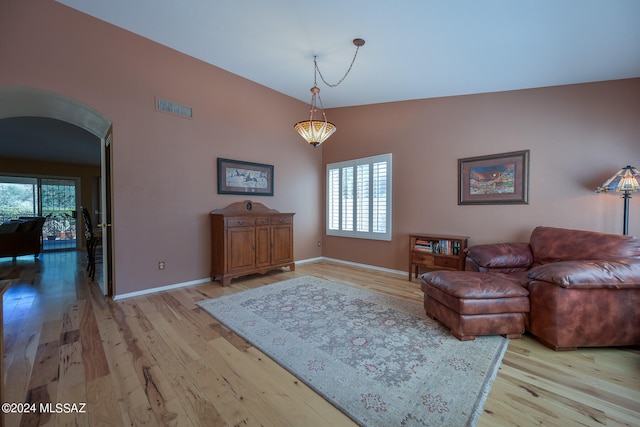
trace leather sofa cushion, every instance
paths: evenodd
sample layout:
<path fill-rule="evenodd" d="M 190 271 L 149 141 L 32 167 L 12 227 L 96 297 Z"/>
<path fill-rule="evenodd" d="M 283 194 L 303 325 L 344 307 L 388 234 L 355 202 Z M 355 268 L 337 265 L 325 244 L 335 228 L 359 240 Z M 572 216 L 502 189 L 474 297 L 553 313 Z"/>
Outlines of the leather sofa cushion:
<path fill-rule="evenodd" d="M 35 220 L 20 220 L 16 232 L 29 232 L 37 229 L 39 223 Z"/>
<path fill-rule="evenodd" d="M 533 256 L 528 243 L 499 243 L 495 244 L 488 244 L 472 246 L 467 249 L 467 257 L 473 260 L 478 266 L 490 269 L 509 269 L 526 268 L 530 267 L 533 262 Z"/>
<path fill-rule="evenodd" d="M 488 273 L 484 273 L 461 271 L 433 271 L 422 275 L 423 292 L 425 284 L 439 290 L 448 295 L 462 299 L 492 299 L 526 297 L 529 293 L 527 289 L 519 285 L 515 281 L 499 276 Z"/>
<path fill-rule="evenodd" d="M 1 224 L 0 225 L 0 234 L 5 234 L 12 233 L 16 232 L 20 224 L 19 222 L 9 222 Z"/>
<path fill-rule="evenodd" d="M 518 271 L 506 273 L 499 271 L 491 271 L 491 275 L 497 277 L 501 277 L 509 280 L 527 289 L 529 284 L 530 280 L 528 276 L 528 270 L 523 271 Z"/>
<path fill-rule="evenodd" d="M 530 238 L 530 245 L 535 264 L 545 264 L 553 262 L 575 260 L 615 260 L 621 258 L 640 258 L 640 239 L 630 236 L 607 234 L 598 232 L 566 229 L 540 226 L 534 229 Z"/>
<path fill-rule="evenodd" d="M 552 283 L 565 288 L 574 288 L 587 289 L 592 288 L 623 289 L 640 288 L 640 259 L 620 259 L 615 261 L 599 260 L 564 261 L 541 265 L 532 268 L 528 273 L 528 277 L 533 280 Z"/>

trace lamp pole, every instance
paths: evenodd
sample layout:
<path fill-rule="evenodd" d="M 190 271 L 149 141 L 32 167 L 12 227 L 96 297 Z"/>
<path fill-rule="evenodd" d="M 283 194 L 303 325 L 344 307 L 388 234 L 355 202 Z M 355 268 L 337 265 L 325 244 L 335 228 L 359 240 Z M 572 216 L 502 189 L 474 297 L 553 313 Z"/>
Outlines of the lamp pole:
<path fill-rule="evenodd" d="M 624 193 L 623 197 L 624 203 L 624 208 L 623 229 L 623 233 L 624 235 L 628 235 L 628 227 L 629 205 L 629 199 L 631 198 L 629 190 L 625 190 Z"/>

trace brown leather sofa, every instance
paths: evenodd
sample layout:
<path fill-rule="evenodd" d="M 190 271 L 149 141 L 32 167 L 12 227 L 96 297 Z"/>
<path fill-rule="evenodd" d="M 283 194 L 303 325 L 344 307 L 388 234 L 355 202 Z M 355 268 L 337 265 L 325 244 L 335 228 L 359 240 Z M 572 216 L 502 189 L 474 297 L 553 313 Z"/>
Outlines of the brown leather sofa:
<path fill-rule="evenodd" d="M 514 281 L 529 290 L 530 309 L 526 322 L 526 329 L 543 343 L 555 350 L 572 350 L 578 347 L 621 346 L 640 345 L 640 239 L 635 237 L 549 227 L 537 227 L 532 232 L 529 243 L 504 243 L 473 246 L 467 249 L 466 270 L 481 272 Z"/>
<path fill-rule="evenodd" d="M 37 258 L 41 252 L 42 230 L 45 219 L 44 217 L 34 217 L 32 218 L 23 218 L 0 225 L 0 257 L 13 257 L 14 259 L 18 256 L 29 255 L 33 254 Z"/>

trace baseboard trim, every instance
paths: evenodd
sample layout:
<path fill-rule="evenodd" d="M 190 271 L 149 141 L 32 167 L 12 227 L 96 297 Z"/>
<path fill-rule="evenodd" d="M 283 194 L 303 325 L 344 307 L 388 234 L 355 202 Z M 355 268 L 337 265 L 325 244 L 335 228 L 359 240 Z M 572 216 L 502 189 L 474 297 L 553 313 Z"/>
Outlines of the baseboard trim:
<path fill-rule="evenodd" d="M 313 258 L 309 258 L 309 259 L 295 261 L 296 266 L 297 265 L 301 265 L 325 260 L 325 258 L 323 257 L 317 257 Z"/>
<path fill-rule="evenodd" d="M 366 264 L 358 263 L 331 258 L 326 257 L 322 257 L 322 260 L 329 261 L 352 266 L 384 272 L 395 274 L 403 275 L 407 275 L 409 271 L 404 271 L 385 268 Z"/>
<path fill-rule="evenodd" d="M 211 278 L 204 278 L 191 281 L 158 287 L 150 288 L 148 289 L 124 294 L 116 295 L 113 298 L 114 301 L 123 299 L 145 295 L 175 289 L 189 286 L 211 282 Z"/>
<path fill-rule="evenodd" d="M 161 292 L 180 288 L 190 286 L 211 282 L 211 278 L 204 278 L 191 281 L 158 287 L 113 296 L 113 301 Z M 358 263 L 325 257 L 316 257 L 303 260 L 294 261 L 296 265 L 300 265 L 322 261 L 327 261 L 368 269 L 395 274 L 406 275 L 409 273 L 404 271 L 389 269 L 371 265 Z"/>

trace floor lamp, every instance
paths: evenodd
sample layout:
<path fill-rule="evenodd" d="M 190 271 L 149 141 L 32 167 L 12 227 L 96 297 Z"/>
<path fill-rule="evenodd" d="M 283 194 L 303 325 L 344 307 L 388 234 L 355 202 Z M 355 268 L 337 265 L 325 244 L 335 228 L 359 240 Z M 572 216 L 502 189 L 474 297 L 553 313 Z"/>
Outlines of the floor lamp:
<path fill-rule="evenodd" d="M 600 186 L 596 188 L 596 192 L 623 192 L 624 207 L 623 230 L 623 235 L 628 235 L 628 218 L 630 193 L 640 191 L 640 173 L 636 167 L 626 166 L 620 170 L 613 176 Z"/>

